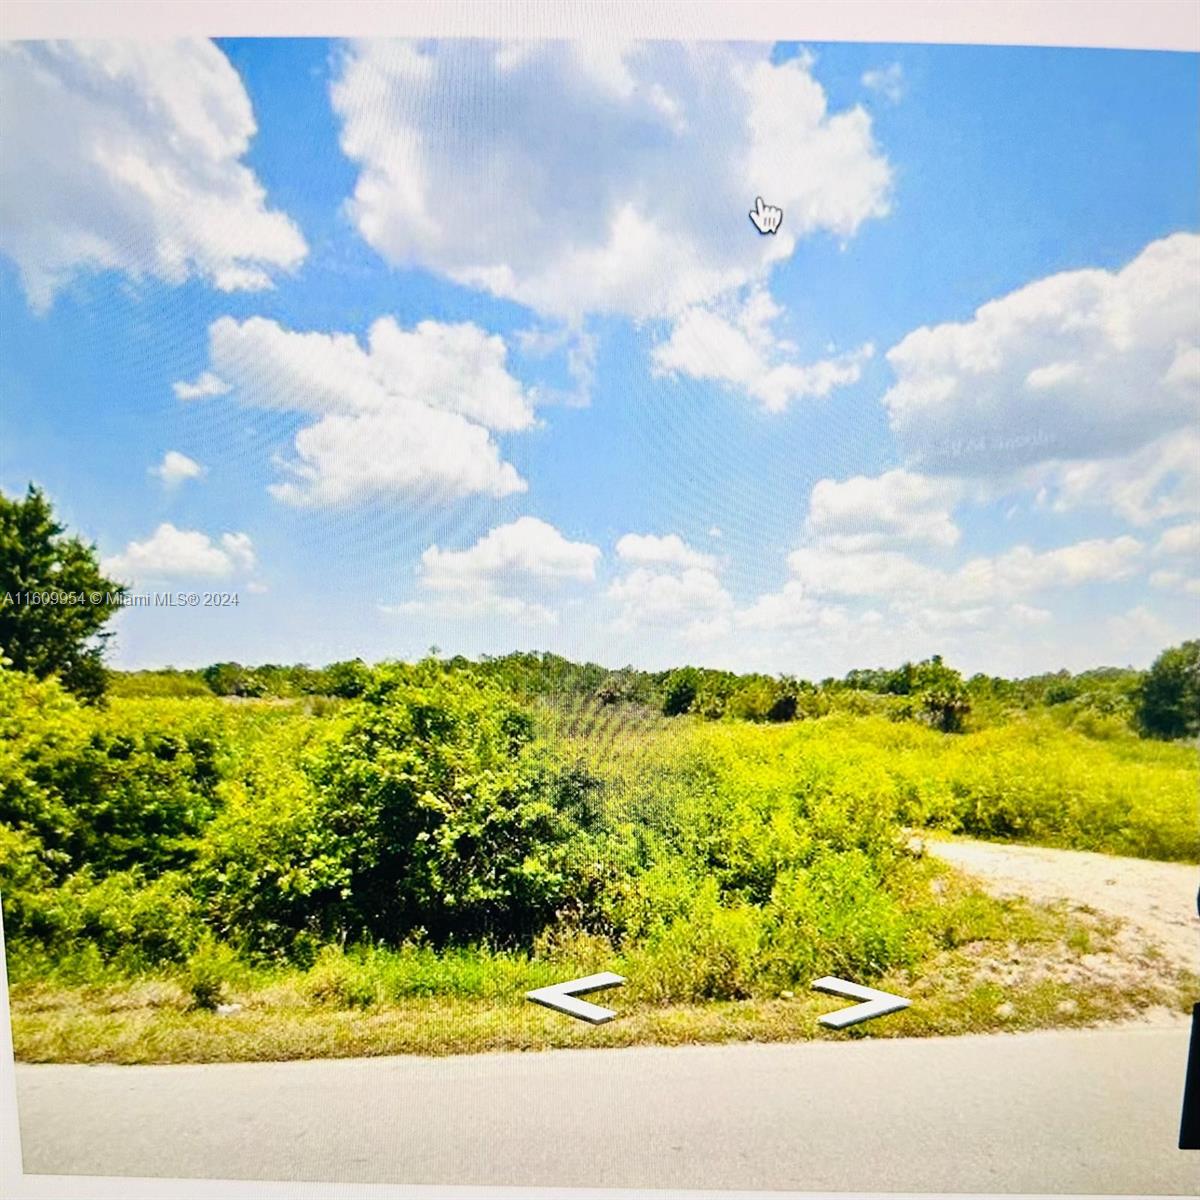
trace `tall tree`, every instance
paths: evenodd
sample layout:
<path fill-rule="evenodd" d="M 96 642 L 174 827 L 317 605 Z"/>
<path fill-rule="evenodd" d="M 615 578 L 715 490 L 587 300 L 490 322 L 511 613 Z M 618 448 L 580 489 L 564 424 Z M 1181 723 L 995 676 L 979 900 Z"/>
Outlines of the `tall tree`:
<path fill-rule="evenodd" d="M 96 699 L 103 693 L 106 679 L 102 656 L 110 633 L 102 630 L 120 604 L 125 587 L 101 574 L 95 548 L 76 536 L 67 536 L 42 491 L 31 484 L 23 499 L 10 499 L 0 492 L 0 654 L 13 668 L 41 677 L 56 674 L 67 688 L 86 699 Z"/>
<path fill-rule="evenodd" d="M 1142 732 L 1153 737 L 1171 739 L 1197 736 L 1200 732 L 1200 640 L 1190 640 L 1178 646 L 1164 650 L 1153 663 L 1141 685 L 1137 698 L 1137 716 Z"/>

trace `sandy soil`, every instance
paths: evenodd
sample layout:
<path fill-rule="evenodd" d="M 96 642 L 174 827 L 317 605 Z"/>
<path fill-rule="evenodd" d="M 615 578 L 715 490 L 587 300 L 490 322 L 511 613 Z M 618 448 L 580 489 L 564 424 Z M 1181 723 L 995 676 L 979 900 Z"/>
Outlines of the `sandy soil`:
<path fill-rule="evenodd" d="M 925 841 L 925 849 L 982 880 L 994 894 L 1023 896 L 1034 901 L 1066 900 L 1075 907 L 1086 907 L 1106 915 L 1121 918 L 1142 933 L 1176 965 L 1200 974 L 1200 918 L 1197 913 L 1197 890 L 1200 885 L 1200 868 L 1187 864 L 1169 863 L 1077 851 L 957 839 Z"/>

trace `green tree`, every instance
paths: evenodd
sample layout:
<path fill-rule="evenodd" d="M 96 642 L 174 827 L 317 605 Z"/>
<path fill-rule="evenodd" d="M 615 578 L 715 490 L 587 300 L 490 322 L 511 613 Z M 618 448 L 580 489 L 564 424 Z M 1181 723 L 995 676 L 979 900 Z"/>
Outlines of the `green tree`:
<path fill-rule="evenodd" d="M 221 932 L 242 930 L 261 949 L 286 949 L 296 936 L 352 941 L 362 938 L 394 944 L 422 930 L 434 942 L 485 935 L 500 942 L 526 940 L 540 930 L 567 901 L 584 896 L 595 855 L 578 836 L 599 819 L 593 781 L 581 770 L 563 770 L 533 745 L 532 717 L 510 695 L 481 675 L 427 659 L 417 665 L 389 664 L 375 669 L 363 694 L 301 745 L 288 726 L 225 787 L 226 806 L 206 832 L 201 874 L 210 909 Z"/>
<path fill-rule="evenodd" d="M 324 670 L 325 688 L 329 695 L 350 699 L 361 696 L 371 681 L 371 670 L 360 657 L 352 660 L 340 661 L 329 664 Z"/>
<path fill-rule="evenodd" d="M 1171 739 L 1197 736 L 1200 732 L 1200 640 L 1189 640 L 1176 647 L 1164 650 L 1153 663 L 1137 693 L 1136 699 L 1138 724 L 1143 733 L 1152 737 Z"/>
<path fill-rule="evenodd" d="M 960 733 L 971 707 L 967 690 L 960 673 L 944 664 L 940 655 L 934 655 L 929 659 L 916 664 L 906 664 L 900 669 L 910 681 L 909 694 L 917 697 L 921 716 L 930 724 L 944 733 Z"/>
<path fill-rule="evenodd" d="M 104 691 L 106 678 L 103 662 L 105 644 L 111 633 L 102 629 L 118 607 L 125 587 L 101 574 L 94 547 L 76 536 L 66 536 L 42 491 L 31 484 L 23 499 L 11 499 L 0 493 L 0 655 L 14 668 L 41 678 L 56 674 L 67 688 L 86 699 L 98 699 Z"/>
<path fill-rule="evenodd" d="M 699 691 L 701 680 L 699 671 L 691 666 L 672 670 L 667 676 L 663 686 L 662 712 L 668 716 L 680 715 L 690 711 Z"/>

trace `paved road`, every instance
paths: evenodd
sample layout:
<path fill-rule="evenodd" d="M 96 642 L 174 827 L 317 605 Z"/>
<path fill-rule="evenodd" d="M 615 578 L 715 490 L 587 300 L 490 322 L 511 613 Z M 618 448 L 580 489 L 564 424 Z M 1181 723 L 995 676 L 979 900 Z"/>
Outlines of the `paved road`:
<path fill-rule="evenodd" d="M 358 1182 L 844 1190 L 1194 1193 L 1200 1180 L 1200 1153 L 1175 1149 L 1189 1028 L 1180 1025 L 938 1039 L 547 1052 L 429 1059 L 411 1058 L 160 1067 L 17 1066 L 25 1171 Z"/>

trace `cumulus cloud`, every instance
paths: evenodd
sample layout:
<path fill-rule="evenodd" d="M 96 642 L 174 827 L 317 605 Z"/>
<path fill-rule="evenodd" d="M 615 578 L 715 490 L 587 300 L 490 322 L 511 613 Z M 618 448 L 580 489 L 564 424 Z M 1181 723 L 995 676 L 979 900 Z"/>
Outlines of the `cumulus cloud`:
<path fill-rule="evenodd" d="M 616 541 L 616 557 L 630 569 L 610 583 L 605 596 L 617 608 L 613 628 L 620 632 L 667 627 L 691 641 L 706 641 L 729 632 L 735 605 L 717 575 L 717 558 L 696 550 L 675 532 L 663 535 L 628 533 Z"/>
<path fill-rule="evenodd" d="M 1169 434 L 1195 427 L 1200 405 L 1200 235 L 1177 234 L 1151 244 L 1121 270 L 1085 269 L 1054 274 L 980 307 L 970 321 L 924 327 L 909 334 L 886 354 L 897 380 L 884 397 L 891 424 L 910 465 L 932 473 L 993 476 L 1050 460 L 1123 458 Z"/>
<path fill-rule="evenodd" d="M 833 112 L 805 57 L 772 64 L 765 46 L 651 43 L 616 46 L 579 43 L 390 42 L 375 40 L 348 48 L 331 92 L 345 154 L 359 170 L 348 212 L 363 238 L 391 264 L 422 267 L 576 325 L 591 312 L 667 318 L 764 278 L 772 263 L 792 255 L 797 239 L 819 231 L 847 239 L 867 220 L 888 212 L 892 170 L 874 142 L 869 115 L 860 106 Z M 756 194 L 785 209 L 784 227 L 771 238 L 754 237 L 745 215 Z"/>
<path fill-rule="evenodd" d="M 223 395 L 230 391 L 230 386 L 210 371 L 204 371 L 193 382 L 177 381 L 172 386 L 173 392 L 177 399 L 187 401 Z"/>
<path fill-rule="evenodd" d="M 615 547 L 618 557 L 624 561 L 640 565 L 655 565 L 686 568 L 691 567 L 712 571 L 716 563 L 713 556 L 702 553 L 692 548 L 677 534 L 658 535 L 629 533 L 619 539 Z"/>
<path fill-rule="evenodd" d="M 967 607 L 984 603 L 1008 603 L 1035 592 L 1093 582 L 1111 582 L 1131 578 L 1139 567 L 1144 548 L 1139 540 L 1128 535 L 1110 539 L 1090 539 L 1040 553 L 1026 546 L 1016 546 L 996 556 L 978 556 L 951 570 L 930 566 L 900 552 L 888 550 L 845 553 L 818 546 L 801 547 L 788 556 L 788 566 L 807 594 L 823 596 L 882 597 L 910 605 L 935 604 L 944 607 Z"/>
<path fill-rule="evenodd" d="M 1200 578 L 1190 577 L 1180 571 L 1172 570 L 1159 570 L 1151 573 L 1149 579 L 1150 585 L 1160 590 L 1181 592 L 1188 595 L 1200 595 Z"/>
<path fill-rule="evenodd" d="M 901 543 L 920 543 L 946 547 L 956 545 L 961 533 L 949 514 L 962 492 L 956 481 L 933 478 L 895 468 L 876 477 L 857 476 L 840 482 L 829 479 L 819 480 L 812 489 L 805 527 L 810 538 L 834 549 L 850 551 L 874 550 Z"/>
<path fill-rule="evenodd" d="M 607 597 L 618 605 L 617 628 L 626 630 L 658 626 L 672 626 L 687 636 L 724 628 L 723 622 L 713 626 L 713 622 L 730 616 L 734 603 L 713 571 L 696 567 L 670 571 L 639 567 L 612 582 L 607 590 Z"/>
<path fill-rule="evenodd" d="M 1036 489 L 1038 502 L 1058 513 L 1084 508 L 1107 509 L 1136 526 L 1200 513 L 1200 434 L 1191 428 L 1162 436 L 1130 454 L 1115 457 L 1041 464 L 1022 473 L 1016 482 Z"/>
<path fill-rule="evenodd" d="M 1200 520 L 1171 527 L 1162 533 L 1155 547 L 1155 554 L 1160 556 L 1167 555 L 1200 555 Z"/>
<path fill-rule="evenodd" d="M 553 625 L 558 623 L 558 612 L 547 603 L 549 594 L 594 580 L 601 549 L 588 543 L 568 540 L 556 527 L 538 518 L 526 516 L 494 528 L 465 550 L 445 550 L 434 544 L 423 552 L 417 571 L 421 588 L 436 595 L 385 607 L 384 611 L 457 621 L 478 618 L 496 618 L 530 625 Z"/>
<path fill-rule="evenodd" d="M 161 463 L 150 469 L 150 473 L 158 477 L 169 490 L 188 480 L 199 478 L 204 474 L 206 469 L 185 454 L 174 450 L 170 450 L 165 453 Z"/>
<path fill-rule="evenodd" d="M 159 43 L 133 41 L 10 43 L 0 49 L 0 250 L 16 263 L 31 308 L 44 313 L 60 289 L 81 272 L 118 270 L 135 279 L 154 278 L 173 284 L 200 277 L 225 292 L 271 287 L 271 271 L 295 269 L 308 252 L 303 236 L 289 216 L 268 207 L 265 189 L 243 160 L 256 129 L 250 102 L 238 74 L 218 48 L 209 41 Z"/>
<path fill-rule="evenodd" d="M 538 518 L 525 516 L 489 531 L 467 550 L 453 551 L 431 546 L 422 554 L 419 572 L 423 586 L 439 591 L 470 591 L 481 587 L 489 589 L 510 587 L 523 582 L 554 583 L 567 581 L 586 582 L 593 580 L 601 553 L 599 548 L 588 543 L 570 541 L 554 526 Z"/>
<path fill-rule="evenodd" d="M 881 95 L 891 103 L 896 105 L 903 98 L 905 82 L 901 63 L 894 62 L 885 67 L 870 69 L 862 74 L 861 82 L 864 87 Z"/>
<path fill-rule="evenodd" d="M 736 622 L 740 628 L 759 631 L 806 630 L 818 631 L 844 628 L 852 621 L 848 610 L 843 607 L 820 602 L 807 594 L 804 584 L 797 580 L 789 580 L 779 591 L 762 595 L 737 613 Z M 879 619 L 879 613 L 867 614 Z"/>
<path fill-rule="evenodd" d="M 201 531 L 180 529 L 165 521 L 144 541 L 131 541 L 121 553 L 106 558 L 101 562 L 105 573 L 118 579 L 138 582 L 172 578 L 225 578 L 237 572 L 247 572 L 254 567 L 256 558 L 251 539 L 246 533 L 225 533 L 215 540 Z"/>
<path fill-rule="evenodd" d="M 849 353 L 804 364 L 795 360 L 795 346 L 775 336 L 770 326 L 782 311 L 764 289 L 755 289 L 741 306 L 730 307 L 723 313 L 710 308 L 689 307 L 676 320 L 668 339 L 655 347 L 651 357 L 653 372 L 715 381 L 745 392 L 769 412 L 782 412 L 796 399 L 827 396 L 833 389 L 859 381 L 863 364 L 872 357 L 873 348 L 869 343 Z"/>
<path fill-rule="evenodd" d="M 224 383 L 243 405 L 301 413 L 317 419 L 296 432 L 294 458 L 282 463 L 288 477 L 270 488 L 276 497 L 293 504 L 359 502 L 378 496 L 401 495 L 449 499 L 475 494 L 502 496 L 526 490 L 526 483 L 503 459 L 491 433 L 527 430 L 535 420 L 530 398 L 507 369 L 505 341 L 470 323 L 448 324 L 424 320 L 408 331 L 387 315 L 373 322 L 364 345 L 352 334 L 291 331 L 266 318 L 220 318 L 209 328 L 210 375 Z"/>
<path fill-rule="evenodd" d="M 558 624 L 558 613 L 547 606 L 518 597 L 488 592 L 472 596 L 464 595 L 442 596 L 435 600 L 413 600 L 394 605 L 380 604 L 378 610 L 386 615 L 397 615 L 438 620 L 460 621 L 484 618 L 500 618 L 507 622 L 529 625 L 552 626 Z"/>

